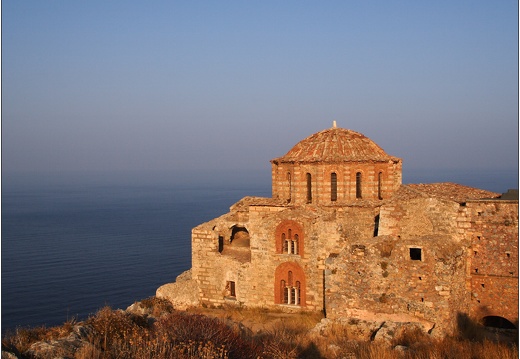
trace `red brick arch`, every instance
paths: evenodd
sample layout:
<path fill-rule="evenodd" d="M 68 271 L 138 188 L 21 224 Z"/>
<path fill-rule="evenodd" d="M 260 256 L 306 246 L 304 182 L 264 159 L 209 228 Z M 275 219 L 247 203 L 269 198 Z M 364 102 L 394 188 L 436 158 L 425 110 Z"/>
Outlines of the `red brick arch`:
<path fill-rule="evenodd" d="M 291 220 L 283 220 L 276 228 L 275 233 L 276 249 L 276 253 L 281 254 L 283 253 L 283 236 L 289 237 L 289 229 L 293 239 L 297 234 L 298 238 L 298 247 L 299 245 L 298 254 L 300 257 L 304 257 L 304 232 L 302 226 L 295 221 Z"/>
<path fill-rule="evenodd" d="M 283 304 L 283 295 L 280 284 L 282 280 L 288 283 L 290 279 L 289 278 L 289 272 L 292 272 L 292 282 L 300 282 L 300 306 L 306 306 L 306 284 L 305 275 L 303 269 L 295 262 L 286 262 L 281 264 L 276 268 L 275 273 L 274 289 L 275 297 L 275 304 Z"/>

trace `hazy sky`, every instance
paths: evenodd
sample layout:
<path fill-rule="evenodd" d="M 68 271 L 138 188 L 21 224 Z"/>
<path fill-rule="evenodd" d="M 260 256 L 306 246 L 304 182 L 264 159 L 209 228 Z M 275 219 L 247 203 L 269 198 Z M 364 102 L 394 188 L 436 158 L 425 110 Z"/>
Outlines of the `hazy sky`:
<path fill-rule="evenodd" d="M 76 1 L 61 0 L 33 1 L 3 0 L 2 9 L 2 173 L 18 172 L 58 173 L 77 170 L 94 171 L 160 170 L 183 171 L 205 168 L 228 171 L 270 171 L 269 160 L 282 155 L 307 136 L 332 126 L 332 121 L 370 137 L 389 154 L 403 158 L 404 169 L 419 168 L 505 169 L 518 167 L 518 4 L 514 0 L 380 1 Z"/>

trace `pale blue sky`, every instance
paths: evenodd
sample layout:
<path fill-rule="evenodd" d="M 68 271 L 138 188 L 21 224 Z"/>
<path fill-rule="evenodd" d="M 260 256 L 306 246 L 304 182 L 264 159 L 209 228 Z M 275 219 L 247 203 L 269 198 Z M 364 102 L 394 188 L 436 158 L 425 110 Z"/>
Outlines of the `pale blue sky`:
<path fill-rule="evenodd" d="M 361 132 L 379 144 L 389 154 L 403 158 L 405 170 L 429 167 L 441 169 L 509 169 L 518 167 L 518 4 L 511 0 L 490 1 L 242 1 L 31 1 L 3 0 L 2 5 L 2 167 L 4 175 L 15 172 L 60 173 L 71 171 L 168 171 L 179 172 L 204 169 L 230 171 L 270 171 L 269 160 L 284 154 L 301 139 L 331 126 L 334 119 L 339 126 Z"/>

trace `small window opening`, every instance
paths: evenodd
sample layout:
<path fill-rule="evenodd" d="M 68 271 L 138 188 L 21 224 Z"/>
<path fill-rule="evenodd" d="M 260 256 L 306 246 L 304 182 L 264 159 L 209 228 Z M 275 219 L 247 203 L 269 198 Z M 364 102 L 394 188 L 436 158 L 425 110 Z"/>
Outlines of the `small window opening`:
<path fill-rule="evenodd" d="M 335 173 L 331 173 L 331 201 L 337 201 L 337 174 Z"/>
<path fill-rule="evenodd" d="M 476 251 L 474 251 L 474 256 L 477 256 L 478 254 L 478 252 Z"/>
<path fill-rule="evenodd" d="M 311 203 L 312 201 L 312 177 L 310 173 L 308 173 L 306 174 L 307 186 L 307 203 Z"/>
<path fill-rule="evenodd" d="M 420 276 L 417 278 L 420 280 L 422 280 L 422 277 Z"/>
<path fill-rule="evenodd" d="M 223 236 L 219 236 L 218 239 L 218 249 L 219 253 L 223 253 L 222 252 L 224 248 L 224 238 Z"/>
<path fill-rule="evenodd" d="M 378 199 L 382 200 L 383 199 L 382 194 L 382 172 L 379 172 L 378 175 Z"/>
<path fill-rule="evenodd" d="M 511 254 L 510 252 L 506 252 L 507 259 L 508 258 L 510 258 Z"/>
<path fill-rule="evenodd" d="M 289 171 L 287 174 L 288 188 L 289 192 L 288 195 L 287 202 L 290 203 L 292 199 L 292 187 L 291 174 Z"/>
<path fill-rule="evenodd" d="M 474 272 L 475 270 L 475 273 L 478 273 L 478 268 L 475 268 Z"/>
<path fill-rule="evenodd" d="M 357 172 L 356 175 L 356 198 L 360 199 L 361 197 L 362 199 L 362 186 L 361 179 L 362 181 L 362 176 L 361 172 Z"/>
<path fill-rule="evenodd" d="M 421 261 L 422 259 L 422 249 L 420 248 L 410 248 L 409 251 L 410 255 L 410 259 L 412 260 L 416 260 Z"/>
<path fill-rule="evenodd" d="M 482 288 L 485 288 L 485 284 L 483 282 L 481 285 Z"/>
<path fill-rule="evenodd" d="M 379 214 L 374 217 L 374 231 L 373 236 L 376 237 L 378 236 L 378 230 L 380 218 L 380 216 Z"/>
<path fill-rule="evenodd" d="M 477 236 L 477 240 L 481 240 L 481 236 Z"/>
<path fill-rule="evenodd" d="M 236 297 L 235 286 L 235 282 L 233 281 L 228 281 L 226 284 L 226 296 L 229 297 L 235 298 Z"/>
<path fill-rule="evenodd" d="M 424 302 L 424 298 L 421 298 L 421 302 Z"/>

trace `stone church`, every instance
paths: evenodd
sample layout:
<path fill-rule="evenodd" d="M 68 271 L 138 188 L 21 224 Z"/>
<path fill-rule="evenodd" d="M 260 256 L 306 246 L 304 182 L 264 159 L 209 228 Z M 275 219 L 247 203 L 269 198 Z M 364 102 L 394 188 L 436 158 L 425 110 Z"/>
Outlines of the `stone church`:
<path fill-rule="evenodd" d="M 375 318 L 388 321 L 421 323 L 425 328 L 453 329 L 459 316 L 464 315 L 490 323 L 497 320 L 518 327 L 518 191 L 500 194 L 452 183 L 402 184 L 402 160 L 388 154 L 372 140 L 360 133 L 336 127 L 335 122 L 333 127 L 314 134 L 298 143 L 283 156 L 272 160 L 272 198 L 246 197 L 233 205 L 228 213 L 193 228 L 191 282 L 196 290 L 196 305 L 223 306 L 231 305 L 289 311 L 323 311 L 329 319 L 369 320 Z"/>

